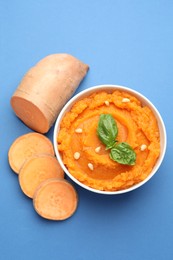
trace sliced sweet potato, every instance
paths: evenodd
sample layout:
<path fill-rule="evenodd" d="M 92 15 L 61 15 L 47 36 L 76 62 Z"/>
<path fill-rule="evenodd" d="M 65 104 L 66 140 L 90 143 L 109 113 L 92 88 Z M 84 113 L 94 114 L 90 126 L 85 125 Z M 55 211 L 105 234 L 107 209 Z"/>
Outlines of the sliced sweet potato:
<path fill-rule="evenodd" d="M 43 153 L 48 154 L 54 155 L 54 151 L 52 143 L 48 138 L 41 134 L 32 132 L 27 134 L 26 134 L 19 137 L 13 142 L 8 152 L 8 158 L 10 166 L 13 170 L 14 172 L 18 174 L 24 162 L 35 154 Z"/>
<path fill-rule="evenodd" d="M 61 167 L 56 158 L 50 155 L 44 154 L 40 154 L 32 157 L 25 162 L 22 167 L 19 173 L 19 183 L 22 190 L 28 197 L 33 198 L 34 194 L 35 191 L 40 184 L 44 181 L 48 179 L 55 178 L 64 178 L 64 173 Z"/>
<path fill-rule="evenodd" d="M 77 209 L 78 201 L 78 197 L 76 191 L 72 185 L 67 181 L 62 179 L 56 179 L 58 178 L 54 179 L 51 179 L 47 180 L 40 185 L 36 191 L 34 195 L 33 204 L 36 211 L 41 217 L 51 220 L 64 220 L 72 216 L 76 210 Z"/>

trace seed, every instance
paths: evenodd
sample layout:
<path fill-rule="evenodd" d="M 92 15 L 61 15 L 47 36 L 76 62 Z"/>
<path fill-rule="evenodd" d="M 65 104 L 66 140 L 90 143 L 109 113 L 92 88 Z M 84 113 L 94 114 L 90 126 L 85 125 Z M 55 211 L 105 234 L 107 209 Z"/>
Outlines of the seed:
<path fill-rule="evenodd" d="M 100 152 L 101 148 L 100 146 L 99 146 L 95 148 L 95 152 L 98 153 Z"/>
<path fill-rule="evenodd" d="M 82 133 L 83 130 L 80 128 L 78 128 L 74 131 L 77 133 Z"/>
<path fill-rule="evenodd" d="M 88 168 L 93 171 L 94 169 L 94 167 L 92 163 L 88 163 Z"/>
<path fill-rule="evenodd" d="M 104 102 L 106 106 L 109 106 L 110 102 L 109 104 L 109 101 L 105 100 L 107 101 Z"/>
<path fill-rule="evenodd" d="M 78 160 L 80 157 L 80 153 L 79 152 L 75 152 L 74 155 L 74 159 Z"/>
<path fill-rule="evenodd" d="M 144 144 L 142 144 L 140 148 L 142 152 L 143 151 L 146 150 L 147 146 Z"/>
<path fill-rule="evenodd" d="M 123 103 L 127 103 L 131 101 L 130 100 L 129 98 L 123 98 L 122 101 Z"/>

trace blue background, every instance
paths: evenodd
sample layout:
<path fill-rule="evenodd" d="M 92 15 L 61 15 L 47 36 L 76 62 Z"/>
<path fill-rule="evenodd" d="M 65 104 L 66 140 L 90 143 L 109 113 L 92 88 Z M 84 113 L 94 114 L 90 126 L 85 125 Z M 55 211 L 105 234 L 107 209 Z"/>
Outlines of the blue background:
<path fill-rule="evenodd" d="M 90 259 L 143 260 L 168 260 L 173 259 L 173 167 L 172 159 L 173 143 L 173 125 L 172 121 L 173 101 L 173 0 L 148 0 L 144 1 L 132 0 L 94 0 L 80 1 L 60 0 L 38 1 L 0 0 L 0 116 L 1 120 L 0 129 L 0 155 L 1 159 L 0 184 L 0 260 L 17 259 L 21 260 L 34 259 L 59 259 L 64 260 L 68 259 L 83 260 Z M 70 53 L 90 65 L 90 70 L 85 79 L 79 87 L 77 92 L 95 85 L 108 83 L 123 85 L 139 91 L 152 101 L 161 113 L 167 129 L 168 141 L 166 156 L 157 174 L 146 184 L 141 188 L 127 194 L 115 196 L 107 196 L 95 194 L 85 190 L 75 185 L 79 195 L 79 204 L 77 212 L 68 220 L 61 222 L 53 222 L 45 220 L 38 216 L 33 209 L 32 201 L 21 192 L 18 182 L 17 175 L 13 173 L 8 164 L 7 155 L 9 147 L 15 138 L 30 131 L 14 114 L 10 106 L 10 99 L 26 71 L 38 61 L 48 54 L 62 52 Z M 47 135 L 52 141 L 53 133 L 53 127 Z"/>

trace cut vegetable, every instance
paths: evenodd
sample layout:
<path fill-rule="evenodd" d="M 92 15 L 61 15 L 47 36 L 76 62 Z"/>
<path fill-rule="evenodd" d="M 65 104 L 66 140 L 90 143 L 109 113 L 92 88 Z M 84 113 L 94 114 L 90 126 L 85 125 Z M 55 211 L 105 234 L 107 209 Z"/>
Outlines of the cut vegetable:
<path fill-rule="evenodd" d="M 27 72 L 11 99 L 11 105 L 13 109 L 16 114 L 27 126 L 36 131 L 42 133 L 46 133 L 50 128 L 54 122 L 60 110 L 66 102 L 72 95 L 75 91 L 86 74 L 89 68 L 88 66 L 79 60 L 72 56 L 68 54 L 53 54 L 46 57 L 39 62 Z"/>
<path fill-rule="evenodd" d="M 31 132 L 31 133 L 26 134 L 19 137 L 14 141 L 9 150 L 8 155 L 9 163 L 14 172 L 18 174 L 24 162 L 35 154 L 37 154 L 41 153 L 54 155 L 54 151 L 53 146 L 50 140 L 42 134 L 36 133 Z"/>
<path fill-rule="evenodd" d="M 64 220 L 72 216 L 76 210 L 77 208 L 78 202 L 78 198 L 76 190 L 74 188 L 68 181 L 60 179 L 49 179 L 41 184 L 34 194 L 33 204 L 36 211 L 41 217 L 51 220 Z"/>
<path fill-rule="evenodd" d="M 64 178 L 64 173 L 58 162 L 56 158 L 50 155 L 46 155 L 42 154 L 43 155 L 36 155 L 27 160 L 22 167 L 19 173 L 19 183 L 22 190 L 28 197 L 33 198 L 34 194 L 35 191 L 40 184 L 44 181 L 51 178 Z"/>

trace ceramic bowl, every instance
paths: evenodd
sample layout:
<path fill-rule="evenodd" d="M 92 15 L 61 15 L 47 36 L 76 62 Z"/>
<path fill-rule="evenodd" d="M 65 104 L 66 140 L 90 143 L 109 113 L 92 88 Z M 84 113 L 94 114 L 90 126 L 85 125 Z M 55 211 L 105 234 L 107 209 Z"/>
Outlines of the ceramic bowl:
<path fill-rule="evenodd" d="M 162 118 L 160 114 L 154 105 L 144 96 L 138 92 L 134 90 L 127 87 L 115 85 L 100 85 L 98 86 L 91 87 L 89 88 L 84 90 L 77 94 L 68 101 L 59 114 L 57 119 L 55 123 L 53 140 L 56 157 L 64 171 L 68 176 L 68 177 L 80 186 L 92 192 L 95 192 L 100 194 L 113 195 L 124 193 L 134 190 L 140 187 L 150 180 L 152 178 L 159 168 L 164 158 L 166 147 L 167 142 L 165 126 Z M 57 138 L 60 127 L 60 124 L 62 119 L 66 113 L 66 112 L 71 111 L 70 110 L 74 103 L 90 95 L 95 92 L 103 91 L 103 90 L 111 93 L 112 92 L 116 90 L 125 91 L 135 96 L 141 101 L 143 105 L 148 106 L 153 112 L 157 120 L 160 133 L 160 144 L 161 148 L 160 155 L 154 167 L 151 172 L 146 179 L 139 183 L 129 188 L 123 190 L 115 191 L 103 191 L 94 189 L 88 186 L 87 186 L 79 181 L 73 176 L 71 174 L 68 170 L 64 164 L 62 160 L 61 155 L 58 150 L 57 142 Z"/>

